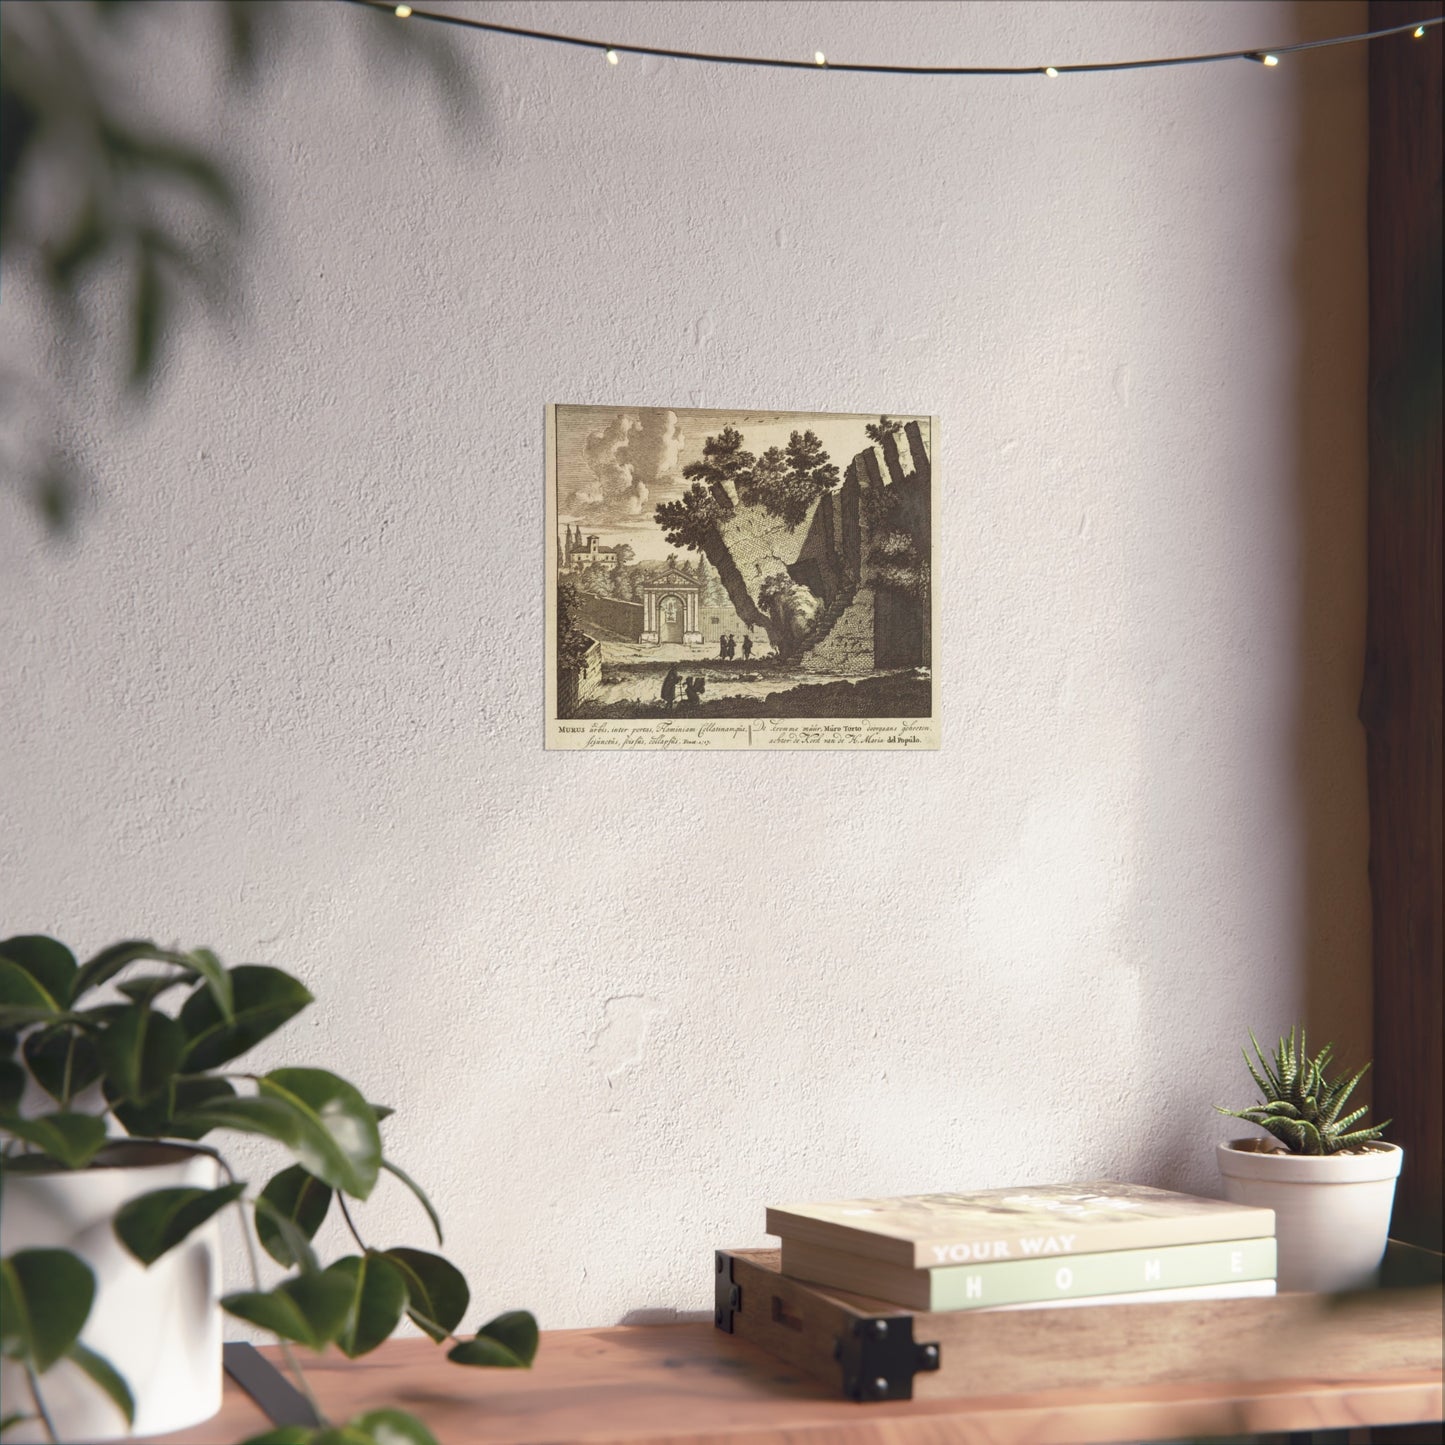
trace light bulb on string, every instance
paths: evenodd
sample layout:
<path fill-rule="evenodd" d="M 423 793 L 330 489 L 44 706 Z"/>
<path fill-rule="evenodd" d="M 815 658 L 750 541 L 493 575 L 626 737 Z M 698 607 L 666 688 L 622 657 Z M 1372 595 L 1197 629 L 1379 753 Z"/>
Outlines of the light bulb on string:
<path fill-rule="evenodd" d="M 811 66 L 846 73 L 947 76 L 1043 75 L 1053 80 L 1067 70 L 1071 75 L 1148 69 L 1247 60 L 1275 69 L 1284 55 L 1405 35 L 1420 39 L 1445 22 L 1445 16 L 1292 44 L 1277 52 L 1237 50 L 1096 63 L 1073 63 L 1061 69 L 1052 65 L 988 66 L 830 62 L 821 50 L 815 51 L 812 59 L 786 59 L 728 53 L 713 53 L 637 44 L 627 46 L 628 54 L 702 64 L 797 69 Z M 476 18 L 413 9 L 412 5 L 391 0 L 344 0 L 347 4 L 392 13 L 396 18 L 443 23 L 476 31 L 599 51 L 615 66 L 619 53 L 594 38 L 524 28 Z"/>

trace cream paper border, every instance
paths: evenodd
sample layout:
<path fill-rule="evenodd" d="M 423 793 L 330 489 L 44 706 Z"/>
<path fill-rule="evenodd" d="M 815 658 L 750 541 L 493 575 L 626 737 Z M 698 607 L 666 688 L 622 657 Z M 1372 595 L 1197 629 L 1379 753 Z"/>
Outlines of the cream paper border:
<path fill-rule="evenodd" d="M 931 717 L 921 719 L 851 718 L 730 718 L 584 719 L 557 720 L 556 600 L 557 590 L 557 403 L 545 407 L 545 604 L 544 608 L 545 702 L 545 749 L 567 751 L 674 751 L 827 750 L 928 751 L 941 747 L 940 693 L 938 668 L 940 608 L 937 572 L 940 478 L 938 417 L 930 415 L 930 575 L 931 617 L 930 679 Z M 802 424 L 809 417 L 827 416 L 872 421 L 880 414 L 914 416 L 919 413 L 894 410 L 864 413 L 793 412 Z M 723 411 L 727 408 L 647 407 L 651 410 L 671 410 L 682 416 L 699 410 Z M 734 408 L 740 419 L 755 408 Z M 578 403 L 605 407 L 610 403 Z M 852 458 L 838 463 L 844 469 Z"/>

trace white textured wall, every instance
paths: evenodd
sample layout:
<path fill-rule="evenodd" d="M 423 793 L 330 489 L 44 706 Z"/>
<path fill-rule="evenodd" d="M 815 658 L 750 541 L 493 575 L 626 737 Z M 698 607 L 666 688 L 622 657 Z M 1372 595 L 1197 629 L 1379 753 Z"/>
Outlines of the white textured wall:
<path fill-rule="evenodd" d="M 482 1310 L 530 1305 L 550 1327 L 614 1321 L 633 1310 L 706 1307 L 712 1247 L 762 1242 L 762 1206 L 784 1199 L 1117 1175 L 1212 1191 L 1218 1103 L 1242 1099 L 1244 1030 L 1278 1031 L 1306 1007 L 1354 1059 L 1368 1050 L 1368 911 L 1363 744 L 1354 717 L 1364 622 L 1364 54 L 1072 79 L 904 80 L 694 68 L 453 34 L 482 99 L 469 124 L 417 76 L 390 73 L 353 34 L 385 20 L 339 6 L 304 5 L 253 96 L 224 89 L 201 17 L 182 6 L 149 50 L 154 112 L 223 147 L 253 196 L 237 322 L 189 325 L 149 412 L 115 411 L 91 390 L 61 397 L 96 487 L 73 543 L 55 544 L 10 491 L 0 499 L 0 924 L 59 933 L 84 950 L 138 931 L 296 970 L 321 1000 L 260 1058 L 330 1065 L 399 1111 L 387 1128 L 395 1158 L 432 1188 Z M 542 405 L 550 401 L 926 412 L 940 416 L 943 751 L 914 756 L 546 754 L 542 751 Z M 935 3 L 474 4 L 475 14 L 626 40 L 842 59 L 1060 62 L 1215 49 L 1363 28 L 1363 5 Z M 42 366 L 48 333 L 21 289 L 6 281 L 3 343 L 12 363 Z M 384 1184 L 363 1214 L 380 1244 L 426 1240 L 411 1198 Z"/>

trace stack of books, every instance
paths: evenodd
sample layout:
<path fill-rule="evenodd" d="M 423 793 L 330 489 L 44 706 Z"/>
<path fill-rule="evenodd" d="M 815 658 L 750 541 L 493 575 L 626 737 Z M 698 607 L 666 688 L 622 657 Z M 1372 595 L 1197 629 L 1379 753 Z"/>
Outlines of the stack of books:
<path fill-rule="evenodd" d="M 767 1209 L 767 1231 L 781 1239 L 781 1272 L 799 1280 L 924 1311 L 1024 1308 L 1274 1295 L 1276 1271 L 1274 1211 L 1126 1183 L 1106 1182 L 779 1206 Z"/>

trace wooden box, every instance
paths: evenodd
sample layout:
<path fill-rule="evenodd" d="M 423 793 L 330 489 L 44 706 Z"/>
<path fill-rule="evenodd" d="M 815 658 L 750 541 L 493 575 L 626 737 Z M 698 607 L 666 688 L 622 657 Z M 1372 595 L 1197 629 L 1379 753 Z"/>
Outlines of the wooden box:
<path fill-rule="evenodd" d="M 793 1280 L 780 1274 L 777 1250 L 719 1251 L 716 1256 L 716 1325 L 822 1380 L 845 1398 L 861 1402 L 1007 1394 L 1071 1388 L 1121 1388 L 1175 1382 L 1348 1378 L 1394 1371 L 1442 1369 L 1442 1255 L 1392 1242 L 1376 1289 L 1338 1296 L 1297 1293 L 1237 1300 L 1179 1301 L 997 1311 L 922 1312 Z"/>

